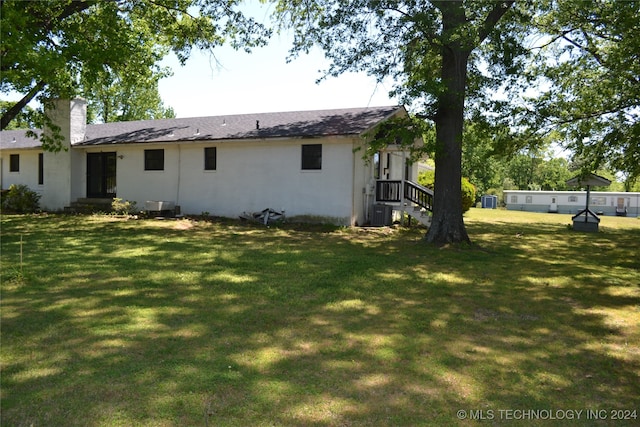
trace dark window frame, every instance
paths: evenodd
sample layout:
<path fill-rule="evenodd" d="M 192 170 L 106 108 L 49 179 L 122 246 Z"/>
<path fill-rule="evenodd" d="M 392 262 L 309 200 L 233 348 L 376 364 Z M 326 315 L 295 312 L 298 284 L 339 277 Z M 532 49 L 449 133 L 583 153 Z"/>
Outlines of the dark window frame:
<path fill-rule="evenodd" d="M 9 171 L 12 172 L 20 172 L 20 155 L 18 154 L 10 154 L 9 159 Z"/>
<path fill-rule="evenodd" d="M 303 144 L 301 150 L 301 170 L 322 170 L 322 144 Z"/>
<path fill-rule="evenodd" d="M 144 171 L 164 171 L 164 149 L 144 149 Z"/>
<path fill-rule="evenodd" d="M 38 185 L 43 185 L 44 183 L 44 153 L 39 153 L 38 156 Z"/>
<path fill-rule="evenodd" d="M 204 171 L 215 171 L 217 168 L 217 147 L 204 147 Z"/>

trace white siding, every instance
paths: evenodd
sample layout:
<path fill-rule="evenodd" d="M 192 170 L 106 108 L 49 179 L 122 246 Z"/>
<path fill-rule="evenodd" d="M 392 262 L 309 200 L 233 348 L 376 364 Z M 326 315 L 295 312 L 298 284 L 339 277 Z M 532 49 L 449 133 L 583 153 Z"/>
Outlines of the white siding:
<path fill-rule="evenodd" d="M 3 150 L 0 154 L 1 170 L 2 177 L 1 181 L 2 189 L 7 189 L 14 184 L 24 184 L 33 190 L 42 194 L 43 186 L 38 184 L 38 154 L 42 152 L 38 150 Z M 19 154 L 19 172 L 10 172 L 10 156 L 13 154 Z"/>
<path fill-rule="evenodd" d="M 352 220 L 354 154 L 352 140 L 346 138 L 275 141 L 188 143 L 177 145 L 152 145 L 120 146 L 117 153 L 123 157 L 117 161 L 117 197 L 134 201 L 142 208 L 146 200 L 161 200 L 172 201 L 181 206 L 182 212 L 188 214 L 200 214 L 204 212 L 219 216 L 236 217 L 244 211 L 252 212 L 270 208 L 286 211 L 287 216 L 309 215 L 329 218 L 339 223 L 350 224 Z M 322 170 L 301 170 L 301 148 L 302 144 L 322 144 Z M 144 152 L 144 148 L 151 149 L 164 148 L 165 163 L 163 171 L 144 171 Z M 204 147 L 217 147 L 217 166 L 215 171 L 204 171 Z"/>
<path fill-rule="evenodd" d="M 556 198 L 557 209 L 559 213 L 575 214 L 585 208 L 586 204 L 586 191 L 536 191 L 514 190 L 504 190 L 504 200 L 508 210 L 520 210 L 538 212 L 548 212 L 552 202 L 552 197 Z M 606 215 L 615 215 L 618 202 L 618 198 L 622 198 L 626 209 L 629 215 L 638 216 L 640 212 L 640 193 L 624 192 L 599 192 L 591 191 L 589 207 L 595 212 L 601 212 Z"/>

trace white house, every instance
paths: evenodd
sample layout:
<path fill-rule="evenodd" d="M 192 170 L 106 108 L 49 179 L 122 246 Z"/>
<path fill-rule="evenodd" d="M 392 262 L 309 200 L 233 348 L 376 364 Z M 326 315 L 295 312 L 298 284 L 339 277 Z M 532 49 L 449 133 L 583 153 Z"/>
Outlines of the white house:
<path fill-rule="evenodd" d="M 576 214 L 585 208 L 587 195 L 586 191 L 538 191 L 516 190 L 504 190 L 504 199 L 507 209 L 537 212 L 554 212 L 568 214 Z M 640 192 L 608 192 L 590 191 L 589 207 L 595 212 L 604 215 L 611 215 L 640 216 Z"/>
<path fill-rule="evenodd" d="M 376 180 L 403 182 L 417 179 L 418 164 L 409 164 L 404 153 L 392 145 L 369 162 L 364 161 L 361 149 L 372 129 L 386 120 L 408 114 L 403 106 L 396 106 L 254 114 L 93 124 L 86 125 L 86 101 L 79 99 L 69 101 L 56 101 L 54 110 L 48 113 L 61 128 L 66 149 L 56 153 L 42 151 L 40 141 L 26 136 L 24 129 L 0 132 L 0 187 L 5 190 L 12 184 L 25 184 L 41 194 L 41 208 L 58 212 L 80 199 L 119 198 L 135 202 L 141 208 L 149 201 L 166 201 L 181 207 L 181 213 L 198 215 L 206 211 L 215 216 L 236 217 L 243 212 L 259 211 L 268 208 L 285 211 L 287 217 L 310 216 L 343 225 L 362 225 L 371 221 L 374 204 L 383 201 L 397 203 L 404 201 L 403 194 L 376 198 Z"/>

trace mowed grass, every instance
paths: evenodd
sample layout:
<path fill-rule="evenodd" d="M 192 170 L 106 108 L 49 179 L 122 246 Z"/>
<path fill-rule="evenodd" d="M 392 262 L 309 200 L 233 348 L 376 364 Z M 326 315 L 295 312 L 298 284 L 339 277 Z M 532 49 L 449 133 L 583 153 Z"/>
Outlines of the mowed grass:
<path fill-rule="evenodd" d="M 604 217 L 598 234 L 577 233 L 567 228 L 571 216 L 471 209 L 465 220 L 474 245 L 437 248 L 422 244 L 423 229 L 342 229 L 288 226 L 267 228 L 231 222 L 132 220 L 96 216 L 3 216 L 1 226 L 2 295 L 1 328 L 2 426 L 276 426 L 591 425 L 639 425 L 640 407 L 640 219 Z"/>

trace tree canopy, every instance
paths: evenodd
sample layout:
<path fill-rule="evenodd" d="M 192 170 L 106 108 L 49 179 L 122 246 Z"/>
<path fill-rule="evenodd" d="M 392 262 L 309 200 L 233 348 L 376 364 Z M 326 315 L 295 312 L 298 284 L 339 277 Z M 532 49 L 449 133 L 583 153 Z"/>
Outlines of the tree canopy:
<path fill-rule="evenodd" d="M 543 1 L 542 6 L 551 12 L 537 14 L 532 22 L 539 35 L 537 60 L 524 76 L 544 89 L 541 95 L 530 99 L 521 119 L 540 133 L 556 132 L 559 142 L 580 160 L 586 172 L 592 172 L 604 167 L 624 172 L 631 183 L 640 176 L 640 36 L 640 2 L 606 0 L 595 2 L 569 1 Z"/>
<path fill-rule="evenodd" d="M 0 4 L 0 56 L 1 64 L 0 93 L 16 92 L 24 96 L 2 115 L 1 128 L 5 129 L 11 121 L 31 100 L 38 99 L 44 103 L 49 98 L 74 96 L 84 93 L 95 94 L 111 83 L 130 88 L 143 86 L 152 90 L 157 81 L 166 71 L 159 68 L 158 62 L 172 50 L 184 64 L 193 49 L 209 50 L 228 42 L 234 47 L 247 49 L 264 44 L 270 33 L 268 29 L 238 11 L 239 0 L 166 0 L 102 1 L 98 0 L 31 2 L 3 0 Z"/>

